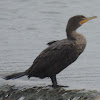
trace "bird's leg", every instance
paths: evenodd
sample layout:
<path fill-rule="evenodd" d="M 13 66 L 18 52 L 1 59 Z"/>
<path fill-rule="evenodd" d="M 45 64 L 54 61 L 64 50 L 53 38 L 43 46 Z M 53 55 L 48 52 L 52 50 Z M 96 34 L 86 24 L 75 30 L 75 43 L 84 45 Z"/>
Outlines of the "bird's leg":
<path fill-rule="evenodd" d="M 54 87 L 57 87 L 57 81 L 56 76 L 52 76 L 51 78 L 50 76 L 52 83 L 53 88 Z"/>
<path fill-rule="evenodd" d="M 68 86 L 57 85 L 57 81 L 56 76 L 52 76 L 51 78 L 50 76 L 52 83 L 52 87 L 56 88 L 63 87 L 70 87 Z"/>

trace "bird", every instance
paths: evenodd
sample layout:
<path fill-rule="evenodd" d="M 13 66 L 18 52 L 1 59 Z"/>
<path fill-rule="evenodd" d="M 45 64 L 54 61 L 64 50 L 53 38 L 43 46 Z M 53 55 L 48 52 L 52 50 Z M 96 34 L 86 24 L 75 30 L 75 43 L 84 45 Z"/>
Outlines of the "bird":
<path fill-rule="evenodd" d="M 48 47 L 41 52 L 36 58 L 33 62 L 31 66 L 26 70 L 24 72 L 14 73 L 10 75 L 5 76 L 4 79 L 6 80 L 19 78 L 26 75 L 28 78 L 32 77 L 36 77 L 42 79 L 48 77 L 50 78 L 52 83 L 52 87 L 58 87 L 61 85 L 58 85 L 56 75 L 59 73 L 74 62 L 75 62 L 80 55 L 84 50 L 86 46 L 87 41 L 86 40 L 85 36 L 84 36 L 76 31 L 80 26 L 86 22 L 95 18 L 97 18 L 96 16 L 90 17 L 86 17 L 82 15 L 77 15 L 72 17 L 68 20 L 68 22 L 66 28 L 66 33 L 67 37 L 64 39 L 60 40 L 52 41 L 48 43 Z"/>

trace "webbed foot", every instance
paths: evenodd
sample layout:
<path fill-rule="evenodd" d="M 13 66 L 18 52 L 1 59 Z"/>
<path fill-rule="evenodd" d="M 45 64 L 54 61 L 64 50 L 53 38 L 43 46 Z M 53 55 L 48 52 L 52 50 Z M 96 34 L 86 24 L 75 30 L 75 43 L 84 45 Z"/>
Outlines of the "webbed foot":
<path fill-rule="evenodd" d="M 70 86 L 57 85 L 52 85 L 53 88 L 57 88 L 64 87 L 66 88 Z"/>

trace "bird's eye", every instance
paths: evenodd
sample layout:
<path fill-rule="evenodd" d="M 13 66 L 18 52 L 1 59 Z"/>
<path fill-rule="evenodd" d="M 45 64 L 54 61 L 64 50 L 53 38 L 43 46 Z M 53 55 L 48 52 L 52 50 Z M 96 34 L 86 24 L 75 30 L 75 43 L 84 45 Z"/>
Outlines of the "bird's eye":
<path fill-rule="evenodd" d="M 84 20 L 85 19 L 87 18 L 80 18 Z"/>

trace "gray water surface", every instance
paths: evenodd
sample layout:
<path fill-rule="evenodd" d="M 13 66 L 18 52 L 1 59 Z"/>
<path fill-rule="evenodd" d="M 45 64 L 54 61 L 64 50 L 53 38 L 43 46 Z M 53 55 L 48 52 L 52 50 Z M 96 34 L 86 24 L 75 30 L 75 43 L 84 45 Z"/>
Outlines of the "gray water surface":
<path fill-rule="evenodd" d="M 50 79 L 46 78 L 42 80 L 37 78 L 31 78 L 29 81 L 26 76 L 16 80 L 11 80 L 7 81 L 1 78 L 4 76 L 12 73 L 17 72 L 23 71 L 30 67 L 34 60 L 38 55 L 41 51 L 47 47 L 46 43 L 53 40 L 57 40 L 61 39 L 66 38 L 66 35 L 65 30 L 68 19 L 72 16 L 82 14 L 80 15 L 84 15 L 88 17 L 93 16 L 97 16 L 98 18 L 90 21 L 86 23 L 76 31 L 83 33 L 87 39 L 87 45 L 85 50 L 82 55 L 78 58 L 78 60 L 63 71 L 57 75 L 58 83 L 62 85 L 67 85 L 71 87 L 69 88 L 76 89 L 78 88 L 83 89 L 93 89 L 100 90 L 100 1 L 98 0 L 0 0 L 0 86 L 8 84 L 10 85 L 23 86 L 43 86 L 50 85 L 51 83 Z"/>

